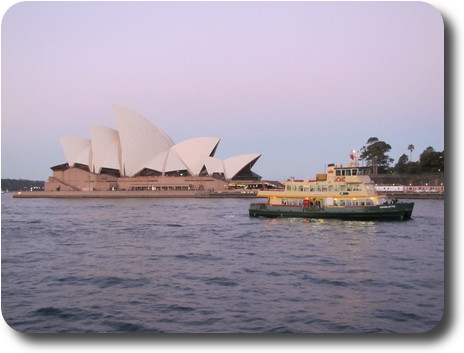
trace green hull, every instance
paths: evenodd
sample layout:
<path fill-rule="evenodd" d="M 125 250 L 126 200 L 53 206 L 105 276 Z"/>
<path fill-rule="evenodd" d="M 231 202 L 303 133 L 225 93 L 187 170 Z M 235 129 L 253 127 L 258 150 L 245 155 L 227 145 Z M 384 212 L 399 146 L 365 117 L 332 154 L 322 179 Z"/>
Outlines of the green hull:
<path fill-rule="evenodd" d="M 260 203 L 250 204 L 249 215 L 253 217 L 272 217 L 270 218 L 283 217 L 314 218 L 325 219 L 331 218 L 335 219 L 358 220 L 403 220 L 410 219 L 413 211 L 414 203 L 400 203 L 376 206 L 346 207 L 308 207 L 298 206 L 276 205 L 271 205 Z"/>

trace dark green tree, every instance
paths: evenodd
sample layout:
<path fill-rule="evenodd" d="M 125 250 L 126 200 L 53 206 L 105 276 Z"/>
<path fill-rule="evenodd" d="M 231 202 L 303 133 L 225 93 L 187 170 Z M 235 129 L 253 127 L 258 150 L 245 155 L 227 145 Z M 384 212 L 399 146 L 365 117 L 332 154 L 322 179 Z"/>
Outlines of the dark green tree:
<path fill-rule="evenodd" d="M 397 173 L 406 173 L 408 170 L 408 162 L 409 160 L 407 155 L 405 154 L 403 154 L 398 160 L 398 161 L 394 168 Z"/>
<path fill-rule="evenodd" d="M 421 171 L 419 162 L 417 161 L 415 162 L 408 162 L 407 167 L 407 172 L 405 173 L 414 174 L 420 174 Z"/>
<path fill-rule="evenodd" d="M 413 144 L 411 144 L 408 146 L 408 150 L 410 151 L 410 156 L 411 156 L 410 160 L 412 161 L 412 152 L 414 149 L 415 148 Z"/>
<path fill-rule="evenodd" d="M 380 141 L 377 137 L 370 137 L 367 142 L 366 145 L 361 148 L 361 159 L 365 160 L 368 166 L 371 166 L 374 174 L 378 174 L 379 168 L 380 166 L 384 169 L 388 168 L 390 164 L 395 160 L 391 158 L 386 154 L 391 150 L 391 146 L 384 141 Z"/>
<path fill-rule="evenodd" d="M 433 147 L 429 146 L 422 153 L 419 160 L 421 172 L 444 172 L 444 151 L 440 152 L 436 152 Z"/>

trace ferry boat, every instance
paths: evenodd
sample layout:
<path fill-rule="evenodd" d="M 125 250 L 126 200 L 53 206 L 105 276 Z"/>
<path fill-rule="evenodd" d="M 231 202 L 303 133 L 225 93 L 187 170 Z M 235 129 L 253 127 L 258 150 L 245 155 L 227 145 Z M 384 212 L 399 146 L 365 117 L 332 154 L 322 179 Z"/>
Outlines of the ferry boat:
<path fill-rule="evenodd" d="M 292 179 L 283 183 L 286 188 L 278 190 L 263 190 L 258 192 L 257 197 L 267 197 L 267 203 L 251 203 L 248 214 L 253 217 L 292 217 L 315 218 L 332 218 L 352 220 L 406 220 L 411 218 L 414 202 L 400 202 L 394 199 L 388 200 L 386 195 L 378 194 L 374 184 L 369 175 L 370 167 L 361 167 L 358 162 L 353 161 L 344 166 L 340 164 L 328 164 L 326 174 L 316 174 L 316 180 L 298 180 Z"/>

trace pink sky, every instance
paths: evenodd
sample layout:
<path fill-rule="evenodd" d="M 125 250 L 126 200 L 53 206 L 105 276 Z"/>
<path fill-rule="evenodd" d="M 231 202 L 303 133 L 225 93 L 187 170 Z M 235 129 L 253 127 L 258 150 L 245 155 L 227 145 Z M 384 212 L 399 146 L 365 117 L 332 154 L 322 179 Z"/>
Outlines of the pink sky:
<path fill-rule="evenodd" d="M 89 126 L 94 123 L 116 128 L 111 104 L 123 105 L 138 112 L 168 133 L 176 143 L 193 137 L 210 136 L 222 138 L 216 156 L 223 159 L 242 153 L 263 153 L 253 170 L 267 179 L 307 178 L 322 171 L 326 163 L 346 163 L 351 149 L 363 147 L 369 137 L 377 137 L 393 146 L 390 156 L 396 160 L 405 152 L 409 157 L 408 144 L 414 144 L 413 160 L 429 145 L 440 151 L 444 149 L 444 29 L 440 13 L 433 6 L 420 2 L 256 2 L 153 3 L 28 2 L 15 4 L 3 17 L 2 27 L 2 178 L 46 179 L 51 173 L 50 166 L 66 162 L 58 140 L 60 136 L 90 137 Z"/>

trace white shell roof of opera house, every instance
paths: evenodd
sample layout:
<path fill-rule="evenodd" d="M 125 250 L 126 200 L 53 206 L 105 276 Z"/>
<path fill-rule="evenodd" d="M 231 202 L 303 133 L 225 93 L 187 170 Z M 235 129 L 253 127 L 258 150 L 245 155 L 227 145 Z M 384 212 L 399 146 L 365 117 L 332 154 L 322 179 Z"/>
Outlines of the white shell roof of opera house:
<path fill-rule="evenodd" d="M 261 155 L 257 153 L 240 155 L 223 160 L 213 157 L 220 140 L 214 137 L 201 137 L 189 139 L 176 144 L 163 130 L 153 124 L 143 116 L 125 107 L 114 105 L 113 110 L 116 118 L 117 130 L 107 127 L 93 124 L 90 128 L 90 139 L 78 137 L 61 137 L 60 140 L 67 162 L 71 167 L 77 164 L 87 165 L 91 171 L 98 174 L 105 168 L 118 170 L 122 176 L 134 176 L 145 169 L 151 169 L 164 174 L 169 172 L 187 170 L 191 176 L 198 176 L 206 167 L 207 174 L 220 173 L 227 179 L 233 179 L 242 169 L 248 165 L 252 166 Z"/>

